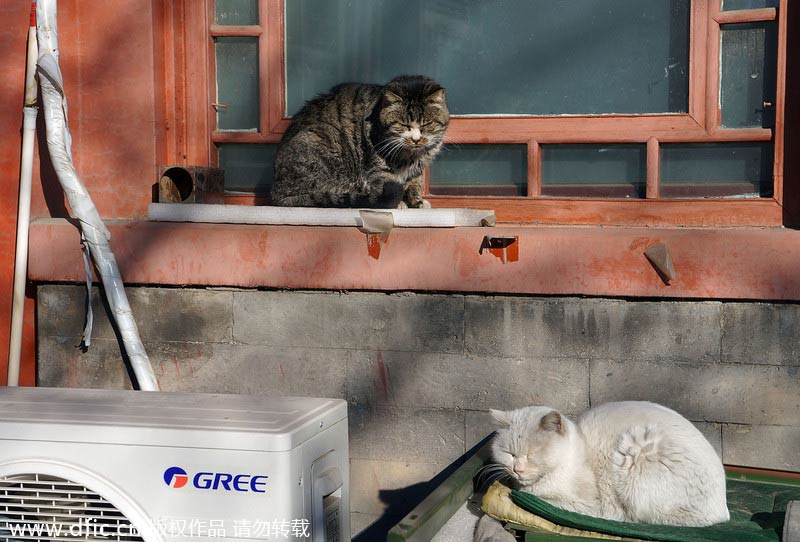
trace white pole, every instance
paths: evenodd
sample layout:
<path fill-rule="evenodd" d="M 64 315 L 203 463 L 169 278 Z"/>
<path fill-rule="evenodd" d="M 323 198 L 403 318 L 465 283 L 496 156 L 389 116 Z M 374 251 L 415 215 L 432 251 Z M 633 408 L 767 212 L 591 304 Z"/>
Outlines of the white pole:
<path fill-rule="evenodd" d="M 23 112 L 22 154 L 21 159 L 15 258 L 12 310 L 9 351 L 7 381 L 9 386 L 19 386 L 19 379 L 23 322 L 24 316 L 25 287 L 27 274 L 28 241 L 33 160 L 37 113 L 37 88 L 35 76 L 38 53 L 35 21 L 33 14 L 28 36 L 26 75 L 25 82 L 25 96 Z"/>

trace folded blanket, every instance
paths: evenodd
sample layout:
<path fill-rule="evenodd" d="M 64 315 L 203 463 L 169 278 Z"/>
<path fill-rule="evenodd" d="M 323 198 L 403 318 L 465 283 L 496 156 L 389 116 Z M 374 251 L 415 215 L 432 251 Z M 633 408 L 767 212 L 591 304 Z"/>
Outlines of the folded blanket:
<path fill-rule="evenodd" d="M 618 536 L 583 530 L 557 524 L 537 515 L 518 506 L 511 500 L 511 489 L 495 481 L 487 490 L 482 501 L 482 510 L 487 514 L 501 521 L 533 528 L 539 531 L 565 536 L 591 538 L 610 540 L 634 540 Z"/>
<path fill-rule="evenodd" d="M 538 518 L 534 523 L 525 523 L 529 518 L 517 522 L 511 517 L 497 518 L 535 527 L 541 530 L 573 536 L 596 537 L 603 535 L 623 538 L 669 542 L 779 542 L 786 508 L 789 501 L 800 500 L 800 487 L 759 481 L 729 479 L 727 483 L 728 495 L 728 506 L 731 513 L 731 521 L 707 527 L 683 527 L 629 523 L 602 519 L 584 515 L 557 508 L 530 494 L 518 491 L 510 491 L 510 497 L 514 504 Z M 553 530 L 548 524 L 564 529 L 573 529 L 579 532 Z M 513 515 L 506 512 L 507 517 Z"/>

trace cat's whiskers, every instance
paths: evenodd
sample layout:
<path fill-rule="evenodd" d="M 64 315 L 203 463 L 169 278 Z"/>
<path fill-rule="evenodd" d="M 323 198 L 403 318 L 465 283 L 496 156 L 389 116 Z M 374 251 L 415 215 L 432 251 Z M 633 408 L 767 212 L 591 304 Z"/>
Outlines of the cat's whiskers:
<path fill-rule="evenodd" d="M 381 152 L 385 150 L 389 145 L 393 144 L 396 140 L 395 138 L 388 138 L 378 143 L 375 147 L 375 151 L 377 152 Z"/>
<path fill-rule="evenodd" d="M 379 151 L 384 157 L 387 162 L 391 161 L 397 154 L 403 150 L 405 146 L 405 142 L 401 139 L 395 138 L 390 138 L 376 148 L 380 149 L 382 145 L 385 145 L 385 149 Z"/>
<path fill-rule="evenodd" d="M 375 152 L 380 153 L 378 154 L 384 155 L 390 147 L 391 145 L 395 144 L 395 141 L 392 137 L 391 139 L 387 139 L 381 142 L 375 146 Z"/>
<path fill-rule="evenodd" d="M 476 488 L 480 491 L 484 490 L 496 480 L 506 485 L 516 485 L 516 476 L 505 466 L 498 463 L 489 463 L 480 469 L 476 476 Z"/>
<path fill-rule="evenodd" d="M 388 162 L 399 150 L 402 144 L 396 141 L 392 141 L 392 144 L 387 147 L 384 153 L 385 158 Z"/>

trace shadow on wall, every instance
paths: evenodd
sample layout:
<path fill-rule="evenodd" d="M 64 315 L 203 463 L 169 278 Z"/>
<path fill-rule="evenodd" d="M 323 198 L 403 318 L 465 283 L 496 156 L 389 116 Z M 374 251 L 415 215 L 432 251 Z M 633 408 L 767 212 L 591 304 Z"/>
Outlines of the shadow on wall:
<path fill-rule="evenodd" d="M 381 490 L 378 495 L 386 507 L 382 516 L 359 533 L 353 533 L 353 542 L 373 542 L 386 539 L 388 532 L 448 478 L 483 446 L 487 443 L 491 437 L 487 437 L 429 481 L 415 484 L 402 488 L 391 490 Z"/>
<path fill-rule="evenodd" d="M 36 134 L 39 157 L 39 169 L 43 193 L 46 205 L 50 216 L 56 218 L 68 218 L 70 215 L 65 202 L 65 196 L 59 182 L 53 166 L 46 140 L 45 127 L 44 112 L 43 108 L 40 108 L 40 113 L 37 118 Z M 42 103 L 41 92 L 38 98 L 40 104 Z"/>

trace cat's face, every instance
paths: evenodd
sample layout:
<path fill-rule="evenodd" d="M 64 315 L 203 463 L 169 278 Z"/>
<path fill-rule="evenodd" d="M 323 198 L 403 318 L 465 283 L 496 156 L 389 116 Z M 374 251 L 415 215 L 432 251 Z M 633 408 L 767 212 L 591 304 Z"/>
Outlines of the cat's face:
<path fill-rule="evenodd" d="M 559 413 L 548 407 L 529 407 L 507 412 L 495 410 L 489 411 L 498 425 L 497 433 L 492 442 L 491 448 L 493 459 L 496 463 L 503 465 L 522 489 L 530 488 L 546 474 L 552 471 L 559 465 L 569 444 L 566 425 L 568 421 Z"/>
<path fill-rule="evenodd" d="M 380 119 L 388 148 L 417 157 L 427 154 L 435 154 L 441 147 L 449 120 L 449 114 L 446 103 L 445 89 L 430 79 L 419 76 L 403 76 L 395 79 L 386 86 L 382 95 L 380 107 Z"/>

